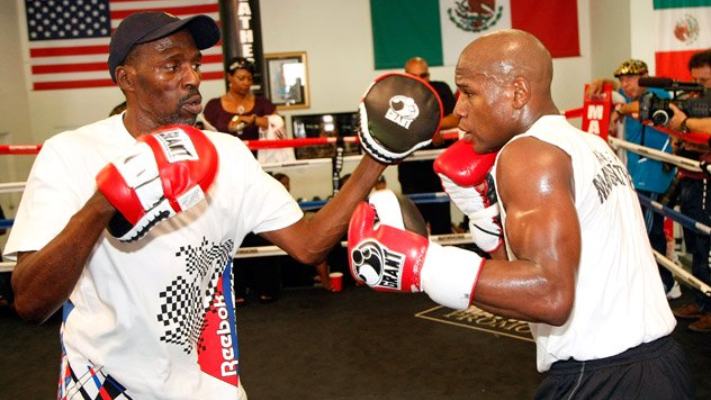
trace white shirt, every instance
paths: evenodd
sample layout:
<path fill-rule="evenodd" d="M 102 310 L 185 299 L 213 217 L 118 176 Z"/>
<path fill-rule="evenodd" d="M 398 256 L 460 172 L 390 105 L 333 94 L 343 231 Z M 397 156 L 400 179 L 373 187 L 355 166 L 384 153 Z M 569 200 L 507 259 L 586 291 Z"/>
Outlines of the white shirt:
<path fill-rule="evenodd" d="M 302 212 L 283 186 L 266 174 L 242 142 L 228 135 L 205 131 L 219 153 L 219 170 L 205 202 L 155 226 L 143 239 L 133 243 L 122 243 L 104 233 L 99 239 L 80 278 L 65 305 L 61 337 L 63 354 L 59 397 L 72 399 L 81 390 L 93 397 L 100 390 L 121 392 L 133 399 L 242 399 L 243 393 L 238 376 L 238 351 L 232 285 L 232 258 L 247 233 L 271 231 L 291 225 L 302 217 Z M 40 250 L 65 227 L 71 216 L 77 212 L 96 191 L 95 176 L 101 168 L 128 148 L 135 140 L 126 130 L 119 115 L 56 136 L 46 141 L 33 166 L 5 251 L 10 259 L 19 252 Z"/>
<path fill-rule="evenodd" d="M 579 361 L 598 359 L 615 355 L 643 343 L 647 343 L 671 333 L 676 323 L 668 304 L 646 231 L 638 199 L 626 169 L 604 141 L 598 137 L 575 128 L 567 122 L 563 116 L 543 116 L 526 132 L 513 138 L 533 137 L 558 147 L 570 155 L 575 181 L 575 206 L 581 229 L 581 255 L 576 278 L 574 305 L 568 321 L 560 327 L 539 323 L 531 323 L 531 330 L 537 345 L 537 369 L 542 372 L 548 370 L 553 362 L 572 358 Z M 500 203 L 502 223 L 505 227 L 505 205 Z M 509 259 L 516 259 L 515 255 L 507 248 Z"/>

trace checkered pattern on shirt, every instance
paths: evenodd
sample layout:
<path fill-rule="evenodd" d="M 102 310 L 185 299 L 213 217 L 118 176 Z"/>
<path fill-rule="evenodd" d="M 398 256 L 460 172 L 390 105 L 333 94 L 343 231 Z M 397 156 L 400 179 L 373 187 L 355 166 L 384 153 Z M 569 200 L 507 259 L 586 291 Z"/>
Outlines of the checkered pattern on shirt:
<path fill-rule="evenodd" d="M 233 241 L 229 240 L 222 243 L 213 243 L 204 238 L 198 246 L 181 246 L 175 257 L 184 259 L 186 275 L 177 276 L 163 291 L 159 293 L 161 308 L 160 312 L 157 316 L 158 321 L 163 323 L 165 330 L 160 340 L 170 344 L 181 346 L 185 353 L 190 354 L 193 350 L 205 323 L 205 313 L 215 292 L 215 287 L 219 278 L 224 272 L 233 248 Z"/>

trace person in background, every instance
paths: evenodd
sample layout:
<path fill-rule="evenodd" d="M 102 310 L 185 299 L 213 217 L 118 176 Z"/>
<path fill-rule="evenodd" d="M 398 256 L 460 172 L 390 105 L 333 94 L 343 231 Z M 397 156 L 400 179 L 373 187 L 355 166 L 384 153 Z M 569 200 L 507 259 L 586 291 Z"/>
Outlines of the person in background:
<path fill-rule="evenodd" d="M 666 99 L 670 98 L 669 93 L 661 89 L 641 87 L 638 82 L 640 78 L 648 76 L 648 66 L 643 60 L 630 59 L 621 63 L 614 72 L 614 76 L 619 82 L 618 92 L 624 99 L 626 103 L 619 103 L 615 105 L 611 119 L 615 121 L 622 119 L 624 128 L 624 139 L 629 142 L 669 153 L 673 152 L 670 136 L 639 121 L 639 99 L 646 93 L 650 92 L 658 97 Z M 669 189 L 676 173 L 676 169 L 668 164 L 645 157 L 631 151 L 626 151 L 627 167 L 637 192 L 655 201 L 659 201 Z M 667 242 L 663 224 L 664 218 L 662 214 L 656 213 L 650 208 L 644 208 L 644 215 L 649 239 L 654 250 L 662 254 L 666 254 Z M 682 296 L 679 284 L 675 281 L 671 272 L 659 264 L 658 267 L 668 298 L 673 299 Z M 592 82 L 588 88 L 588 95 L 593 96 L 602 92 L 604 83 L 618 84 L 608 79 L 599 79 Z"/>
<path fill-rule="evenodd" d="M 680 178 L 679 182 L 680 190 L 679 203 L 682 213 L 697 221 L 707 225 L 711 225 L 711 187 L 708 174 L 679 170 Z M 711 255 L 710 240 L 708 235 L 698 234 L 690 229 L 684 228 L 684 239 L 687 251 L 692 254 L 692 272 L 694 276 L 707 284 L 711 284 L 711 270 L 709 266 L 709 259 Z M 689 324 L 688 328 L 693 331 L 707 333 L 711 332 L 711 299 L 700 292 L 696 290 L 694 302 L 673 309 L 674 315 L 679 319 L 696 320 Z M 675 112 L 669 123 L 670 128 L 683 132 L 698 132 L 711 134 L 711 117 L 705 118 L 690 118 L 672 103 L 671 107 Z M 688 67 L 694 82 L 701 84 L 707 89 L 711 89 L 711 49 L 694 54 L 689 60 Z M 677 154 L 686 158 L 697 160 L 711 161 L 711 155 L 708 144 L 695 144 L 681 140 L 676 143 Z"/>
<path fill-rule="evenodd" d="M 245 140 L 273 139 L 277 140 L 287 138 L 283 119 L 277 114 L 276 106 L 269 101 L 266 97 L 254 94 L 251 89 L 255 72 L 255 65 L 244 57 L 236 57 L 230 62 L 227 73 L 228 81 L 228 91 L 220 97 L 209 100 L 205 106 L 203 114 L 205 120 L 218 131 L 231 134 Z M 293 149 L 280 149 L 278 150 L 260 150 L 258 157 L 261 162 L 283 162 L 293 160 Z"/>
<path fill-rule="evenodd" d="M 127 105 L 125 100 L 117 105 L 110 111 L 109 116 L 111 116 L 123 113 L 126 109 Z"/>
<path fill-rule="evenodd" d="M 235 57 L 230 63 L 227 70 L 228 88 L 227 92 L 220 97 L 211 99 L 207 102 L 203 113 L 205 118 L 217 131 L 231 134 L 245 140 L 259 140 L 259 128 L 267 129 L 268 123 L 268 116 L 276 113 L 276 107 L 266 97 L 254 95 L 251 90 L 255 68 L 253 63 L 242 57 Z"/>
<path fill-rule="evenodd" d="M 442 190 L 439 180 L 433 170 L 433 160 L 412 161 L 406 160 L 398 164 L 398 177 L 402 194 L 431 193 L 438 192 Z M 405 63 L 405 73 L 425 80 L 435 89 L 442 103 L 444 116 L 440 124 L 440 129 L 445 130 L 455 128 L 460 118 L 453 113 L 455 102 L 455 97 L 447 83 L 439 81 L 431 81 L 427 61 L 420 57 L 413 57 Z M 416 204 L 428 224 L 431 234 L 442 234 L 451 233 L 450 203 L 433 203 L 431 204 Z M 424 149 L 432 149 L 443 148 L 447 146 L 439 133 L 433 137 L 432 144 Z"/>

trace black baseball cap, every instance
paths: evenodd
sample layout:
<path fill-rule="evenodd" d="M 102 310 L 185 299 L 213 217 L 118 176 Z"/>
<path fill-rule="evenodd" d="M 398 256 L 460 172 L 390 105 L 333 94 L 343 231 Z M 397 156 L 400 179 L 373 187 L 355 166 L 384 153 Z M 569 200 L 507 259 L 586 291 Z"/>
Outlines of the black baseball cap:
<path fill-rule="evenodd" d="M 115 74 L 116 67 L 122 64 L 134 45 L 150 42 L 172 34 L 184 28 L 188 30 L 192 36 L 198 49 L 202 50 L 211 47 L 217 43 L 220 37 L 219 29 L 215 21 L 207 15 L 200 15 L 182 19 L 171 14 L 164 12 L 151 11 L 134 13 L 123 19 L 113 34 L 110 42 L 108 64 L 111 77 L 114 82 L 116 81 Z"/>

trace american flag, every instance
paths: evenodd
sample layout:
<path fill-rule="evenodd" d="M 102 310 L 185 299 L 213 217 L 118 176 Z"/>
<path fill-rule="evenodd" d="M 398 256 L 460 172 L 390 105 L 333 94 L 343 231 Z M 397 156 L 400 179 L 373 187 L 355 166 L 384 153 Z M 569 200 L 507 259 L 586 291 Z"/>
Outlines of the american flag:
<path fill-rule="evenodd" d="M 107 64 L 109 44 L 111 33 L 126 16 L 138 11 L 166 11 L 181 18 L 202 14 L 208 15 L 218 22 L 219 16 L 218 0 L 25 0 L 25 6 L 31 70 L 31 82 L 34 90 L 70 89 L 109 86 L 114 85 L 110 77 Z M 222 79 L 224 75 L 222 50 L 219 44 L 203 51 L 202 70 L 202 79 Z"/>

